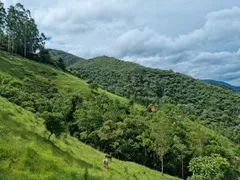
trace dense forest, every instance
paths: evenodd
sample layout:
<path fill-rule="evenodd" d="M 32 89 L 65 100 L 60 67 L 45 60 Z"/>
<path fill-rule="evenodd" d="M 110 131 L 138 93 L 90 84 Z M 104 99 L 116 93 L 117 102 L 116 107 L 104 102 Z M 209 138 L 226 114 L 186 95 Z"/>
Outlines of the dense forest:
<path fill-rule="evenodd" d="M 240 111 L 240 93 L 230 89 L 205 83 L 199 80 L 194 79 L 188 76 L 168 70 L 164 70 L 148 68 L 132 63 L 118 60 L 114 58 L 104 56 L 88 60 L 80 61 L 75 64 L 71 65 L 69 69 L 78 76 L 83 76 L 88 79 L 90 79 L 103 86 L 107 90 L 118 95 L 128 98 L 142 105 L 147 106 L 152 103 L 156 103 L 161 106 L 166 103 L 169 103 L 181 106 L 181 108 L 188 116 L 191 120 L 198 121 L 202 124 L 227 137 L 237 143 L 239 143 L 240 137 L 239 113 Z"/>
<path fill-rule="evenodd" d="M 61 52 L 44 49 L 44 36 L 40 35 L 29 11 L 24 9 L 23 5 L 10 6 L 6 12 L 1 3 L 0 13 L 3 43 L 1 47 L 4 51 L 0 51 L 0 96 L 43 119 L 46 129 L 46 140 L 51 141 L 53 136 L 58 138 L 67 133 L 79 140 L 97 149 L 110 154 L 119 159 L 127 161 L 133 161 L 159 171 L 186 179 L 196 180 L 200 179 L 215 180 L 222 179 L 237 180 L 240 175 L 240 147 L 239 143 L 240 137 L 239 114 L 240 94 L 234 91 L 211 85 L 181 74 L 157 69 L 153 69 L 107 57 L 98 57 L 91 60 L 86 60 Z M 25 21 L 31 24 L 35 28 L 25 31 Z M 0 155 L 0 164 L 5 162 L 6 157 Z M 65 61 L 68 66 L 70 73 L 65 71 Z M 24 32 L 31 32 L 27 39 Z M 29 57 L 31 60 L 20 57 L 20 56 Z M 156 109 L 149 107 L 150 103 Z M 13 25 L 16 21 L 18 26 Z"/>

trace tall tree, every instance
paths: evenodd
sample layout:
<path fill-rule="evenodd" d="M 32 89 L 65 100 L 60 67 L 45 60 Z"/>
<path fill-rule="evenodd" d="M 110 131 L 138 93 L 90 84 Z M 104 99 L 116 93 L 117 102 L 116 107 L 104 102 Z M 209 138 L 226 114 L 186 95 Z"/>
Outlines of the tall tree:
<path fill-rule="evenodd" d="M 25 9 L 23 5 L 17 2 L 16 6 L 11 6 L 8 8 L 8 12 L 6 20 L 6 24 L 8 37 L 8 51 L 16 52 L 25 57 L 27 57 L 28 54 L 33 53 L 38 49 L 41 49 L 42 44 L 43 44 L 39 36 L 39 32 L 36 25 L 34 20 L 31 16 L 31 12 L 30 11 Z"/>
<path fill-rule="evenodd" d="M 15 6 L 10 6 L 8 9 L 8 11 L 6 19 L 6 29 L 8 37 L 8 51 L 10 52 L 12 51 L 13 53 L 14 41 L 16 34 L 15 29 L 16 29 L 15 25 L 15 21 L 17 17 L 16 15 L 16 11 L 14 7 Z"/>
<path fill-rule="evenodd" d="M 4 6 L 4 5 L 0 0 L 0 44 L 2 44 L 2 42 L 4 34 L 5 20 L 6 16 L 6 12 Z"/>
<path fill-rule="evenodd" d="M 161 168 L 162 174 L 163 176 L 164 168 L 164 156 L 169 149 L 170 148 L 171 136 L 171 125 L 166 114 L 161 112 L 159 112 L 153 117 L 153 121 L 151 129 L 151 136 L 154 140 L 154 148 L 156 153 L 159 157 L 161 162 Z"/>
<path fill-rule="evenodd" d="M 182 177 L 184 180 L 184 159 L 186 155 L 187 147 L 182 141 L 180 137 L 176 136 L 175 135 L 173 139 L 174 143 L 173 148 L 173 152 L 178 155 L 178 159 L 182 160 L 181 161 L 181 165 Z"/>
<path fill-rule="evenodd" d="M 66 66 L 62 58 L 60 57 L 58 60 L 58 64 L 59 68 L 61 68 L 63 70 L 67 69 L 66 68 Z"/>

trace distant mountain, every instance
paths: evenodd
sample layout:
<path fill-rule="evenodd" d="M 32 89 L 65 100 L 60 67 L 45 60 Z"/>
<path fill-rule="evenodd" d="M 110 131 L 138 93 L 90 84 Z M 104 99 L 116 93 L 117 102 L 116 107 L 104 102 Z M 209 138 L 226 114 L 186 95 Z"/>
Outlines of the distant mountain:
<path fill-rule="evenodd" d="M 210 79 L 205 79 L 207 80 L 202 80 L 205 82 L 220 86 L 226 88 L 227 88 L 230 89 L 228 88 L 238 91 L 240 91 L 240 86 L 234 86 L 225 82 L 221 81 L 212 80 Z"/>
<path fill-rule="evenodd" d="M 65 66 L 69 66 L 79 61 L 86 60 L 84 59 L 69 53 L 59 50 L 52 49 L 48 49 L 50 54 L 51 58 L 57 60 L 60 58 L 62 58 L 64 62 L 67 65 Z"/>

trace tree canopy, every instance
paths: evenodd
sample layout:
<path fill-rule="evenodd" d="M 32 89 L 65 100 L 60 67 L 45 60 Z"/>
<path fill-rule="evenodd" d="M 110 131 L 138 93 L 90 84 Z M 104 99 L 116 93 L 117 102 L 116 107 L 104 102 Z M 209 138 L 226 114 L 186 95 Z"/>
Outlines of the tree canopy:
<path fill-rule="evenodd" d="M 144 67 L 134 63 L 122 61 L 111 57 L 102 56 L 87 60 L 80 61 L 68 67 L 75 74 L 80 77 L 85 77 L 103 86 L 107 90 L 113 93 L 130 99 L 137 103 L 147 106 L 151 104 L 159 104 L 161 106 L 167 103 L 178 105 L 180 105 L 182 110 L 186 113 L 191 120 L 197 121 L 206 126 L 218 132 L 236 142 L 239 142 L 239 135 L 240 131 L 238 131 L 240 106 L 240 93 L 233 90 L 224 88 L 203 82 L 188 76 L 168 70 L 163 70 Z"/>
<path fill-rule="evenodd" d="M 36 24 L 34 20 L 31 16 L 31 12 L 30 11 L 25 9 L 23 5 L 19 3 L 18 3 L 14 6 L 10 6 L 7 11 L 7 15 L 5 20 L 6 22 L 6 33 L 7 37 L 8 51 L 13 53 L 17 53 L 25 57 L 27 57 L 29 54 L 34 53 L 38 50 L 42 49 L 42 44 L 41 42 L 42 40 L 39 34 L 39 32 Z"/>

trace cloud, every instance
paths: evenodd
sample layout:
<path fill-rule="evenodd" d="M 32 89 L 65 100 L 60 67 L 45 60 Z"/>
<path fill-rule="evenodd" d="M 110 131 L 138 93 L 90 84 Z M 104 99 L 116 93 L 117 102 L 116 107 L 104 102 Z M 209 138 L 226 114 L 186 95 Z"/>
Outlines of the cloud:
<path fill-rule="evenodd" d="M 172 69 L 176 71 L 185 73 L 197 78 L 205 79 L 206 78 L 211 78 L 219 80 L 231 81 L 239 77 L 240 61 L 239 51 L 240 45 L 240 8 L 236 7 L 232 8 L 210 13 L 206 17 L 206 21 L 203 27 L 186 34 L 180 35 L 175 38 L 166 37 L 149 28 L 129 30 L 120 36 L 117 40 L 116 50 L 117 49 L 121 51 L 117 53 L 121 58 L 137 62 L 144 65 L 166 69 Z M 240 85 L 240 82 L 236 82 Z"/>
<path fill-rule="evenodd" d="M 4 4 L 5 8 L 9 7 L 9 6 L 17 3 L 19 1 L 15 0 L 1 0 Z"/>
<path fill-rule="evenodd" d="M 141 49 L 151 50 L 147 52 L 155 55 L 161 53 L 177 53 L 188 50 L 197 51 L 205 50 L 212 51 L 217 51 L 220 49 L 228 49 L 235 50 L 239 48 L 240 36 L 240 8 L 234 6 L 234 8 L 211 13 L 207 15 L 205 23 L 203 27 L 192 32 L 187 34 L 180 35 L 175 38 L 170 38 L 162 35 L 148 28 L 144 28 L 143 30 L 138 29 L 130 30 L 121 35 L 118 40 L 119 45 L 128 50 L 127 54 L 134 54 L 138 53 L 138 49 L 143 50 Z M 146 52 L 140 51 L 144 54 Z M 127 43 L 129 45 L 126 47 Z"/>
<path fill-rule="evenodd" d="M 113 0 L 109 1 L 95 0 L 69 0 L 67 3 L 63 0 L 59 0 L 57 4 L 53 7 L 45 8 L 39 8 L 34 12 L 34 16 L 36 20 L 41 26 L 45 30 L 49 31 L 53 31 L 60 34 L 67 34 L 74 33 L 72 34 L 87 33 L 91 32 L 100 26 L 106 25 L 106 27 L 115 24 L 119 23 L 127 18 L 131 18 L 131 15 L 128 11 L 128 7 L 129 3 L 125 0 Z"/>
<path fill-rule="evenodd" d="M 113 56 L 118 58 L 135 62 L 151 67 L 165 69 L 169 69 L 190 75 L 196 78 L 221 80 L 240 85 L 239 62 L 240 50 L 240 2 L 237 0 L 215 0 L 211 1 L 207 0 L 186 2 L 172 0 L 166 1 L 151 0 L 147 1 L 135 0 L 57 0 L 27 1 L 29 0 L 3 0 L 8 5 L 21 1 L 27 8 L 31 10 L 41 32 L 50 35 L 54 38 L 46 43 L 47 47 L 59 49 L 72 53 L 85 58 L 91 58 L 95 56 L 104 55 Z"/>

